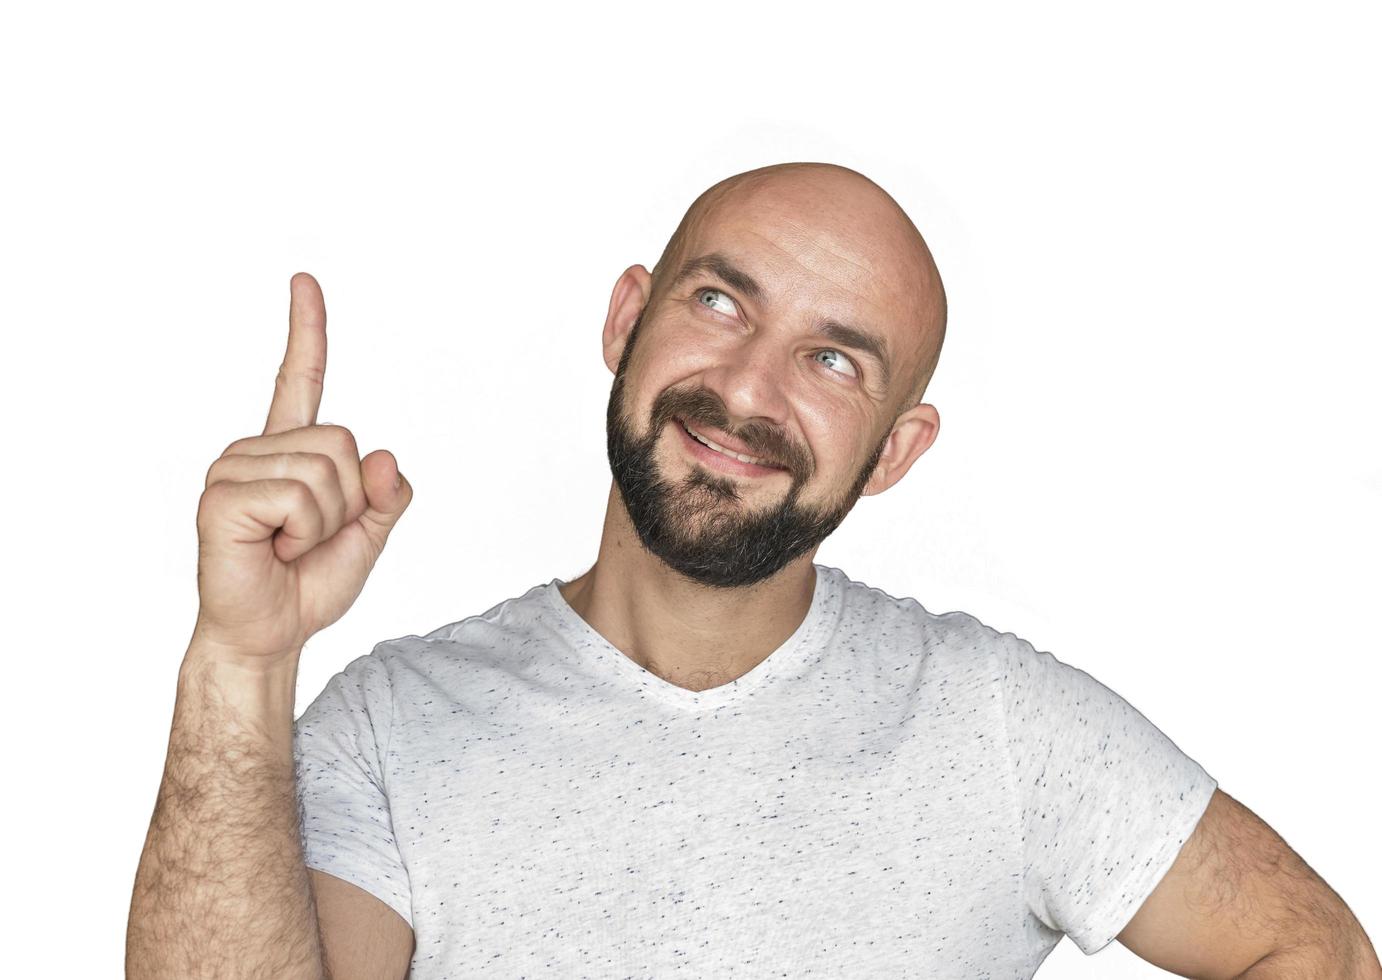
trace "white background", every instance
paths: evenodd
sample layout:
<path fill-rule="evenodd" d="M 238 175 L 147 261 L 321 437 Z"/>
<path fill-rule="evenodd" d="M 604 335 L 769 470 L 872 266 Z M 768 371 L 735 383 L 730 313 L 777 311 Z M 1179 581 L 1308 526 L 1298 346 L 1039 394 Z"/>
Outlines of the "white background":
<path fill-rule="evenodd" d="M 941 436 L 899 485 L 859 504 L 816 559 L 936 612 L 960 608 L 1085 670 L 1126 698 L 1275 829 L 1341 894 L 1376 941 L 1382 933 L 1377 781 L 1382 453 L 1378 453 L 1379 271 L 1378 20 L 1374 4 L 872 4 L 771 6 L 717 3 L 483 7 L 50 4 L 8 9 L 0 26 L 3 138 L 0 232 L 8 652 L 3 715 L 9 752 L 8 891 L 24 901 L 5 971 L 16 975 L 117 976 L 130 894 L 164 762 L 176 676 L 197 610 L 195 515 L 207 468 L 231 440 L 261 432 L 284 347 L 289 276 L 308 269 L 325 288 L 331 346 L 320 421 L 349 426 L 362 450 L 391 449 L 417 493 L 355 608 L 307 646 L 299 675 L 299 713 L 334 672 L 384 638 L 433 630 L 594 561 L 609 482 L 603 421 L 610 380 L 599 338 L 615 278 L 634 262 L 650 268 L 691 199 L 721 177 L 775 161 L 824 160 L 860 169 L 892 193 L 927 237 L 950 291 L 950 333 L 928 398 L 941 412 Z M 1041 968 L 1042 978 L 1163 976 L 1116 942 L 1090 960 L 1064 940 Z"/>

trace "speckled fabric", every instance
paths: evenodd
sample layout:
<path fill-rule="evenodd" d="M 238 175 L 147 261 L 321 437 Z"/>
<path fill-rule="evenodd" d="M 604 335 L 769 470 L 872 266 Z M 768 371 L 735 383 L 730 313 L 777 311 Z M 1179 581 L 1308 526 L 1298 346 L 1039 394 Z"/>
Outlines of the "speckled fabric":
<path fill-rule="evenodd" d="M 961 611 L 936 614 L 817 563 L 813 605 L 793 636 L 751 672 L 728 684 L 696 693 L 661 680 L 610 645 L 565 602 L 555 579 L 434 632 L 383 641 L 335 675 L 295 723 L 306 864 L 364 888 L 396 910 L 416 932 L 411 980 L 451 977 L 825 977 L 1028 978 L 1064 934 L 1088 955 L 1111 943 L 1172 864 L 1218 784 L 1122 697 L 1087 674 Z"/>

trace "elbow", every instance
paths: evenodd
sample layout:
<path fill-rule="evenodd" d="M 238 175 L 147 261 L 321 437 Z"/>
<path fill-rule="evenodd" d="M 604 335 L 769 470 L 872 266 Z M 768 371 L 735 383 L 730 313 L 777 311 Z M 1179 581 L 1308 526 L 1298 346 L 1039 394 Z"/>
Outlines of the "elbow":
<path fill-rule="evenodd" d="M 1382 964 L 1365 932 L 1360 927 L 1320 940 L 1293 945 L 1267 954 L 1234 980 L 1299 980 L 1307 977 L 1313 980 L 1382 980 Z"/>

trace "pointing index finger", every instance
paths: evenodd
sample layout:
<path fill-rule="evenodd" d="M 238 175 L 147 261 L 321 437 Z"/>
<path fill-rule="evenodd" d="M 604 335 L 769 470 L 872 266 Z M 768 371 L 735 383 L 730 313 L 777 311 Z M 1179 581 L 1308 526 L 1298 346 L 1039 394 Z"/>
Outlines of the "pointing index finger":
<path fill-rule="evenodd" d="M 290 284 L 289 332 L 285 356 L 275 381 L 275 390 L 264 431 L 266 435 L 315 424 L 323 387 L 327 348 L 325 306 L 320 286 L 310 274 L 301 272 L 292 277 Z"/>

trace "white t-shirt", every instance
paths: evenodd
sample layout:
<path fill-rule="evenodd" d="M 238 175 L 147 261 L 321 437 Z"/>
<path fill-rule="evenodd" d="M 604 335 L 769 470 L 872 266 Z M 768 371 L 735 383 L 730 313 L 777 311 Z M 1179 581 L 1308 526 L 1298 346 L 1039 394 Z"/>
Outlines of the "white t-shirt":
<path fill-rule="evenodd" d="M 416 933 L 411 980 L 451 977 L 825 977 L 1030 978 L 1064 933 L 1088 956 L 1112 942 L 1170 867 L 1208 804 L 1217 782 L 1124 699 L 1082 671 L 961 611 L 938 615 L 817 563 L 813 603 L 798 630 L 764 661 L 732 683 L 698 692 L 672 685 L 633 662 L 586 623 L 561 596 L 558 578 L 435 632 L 383 641 L 334 676 L 295 724 L 306 864 L 362 887 L 398 911 Z"/>

